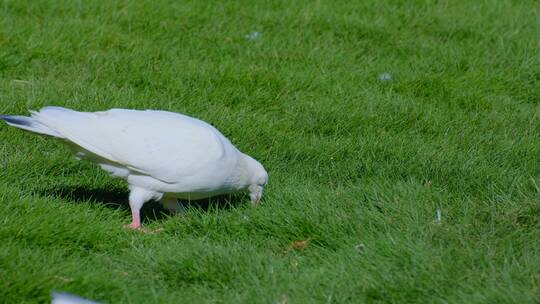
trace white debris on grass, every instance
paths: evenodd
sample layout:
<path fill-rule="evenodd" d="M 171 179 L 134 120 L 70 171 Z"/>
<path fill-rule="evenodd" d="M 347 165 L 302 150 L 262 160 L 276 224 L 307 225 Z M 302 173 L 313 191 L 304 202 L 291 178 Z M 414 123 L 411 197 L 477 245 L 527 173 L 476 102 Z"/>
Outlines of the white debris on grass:
<path fill-rule="evenodd" d="M 262 35 L 261 33 L 257 31 L 254 31 L 250 33 L 245 36 L 245 39 L 248 40 L 254 40 L 259 39 Z"/>
<path fill-rule="evenodd" d="M 442 216 L 442 212 L 440 208 L 437 208 L 436 213 L 436 220 L 437 222 L 441 222 Z"/>
<path fill-rule="evenodd" d="M 383 81 L 388 81 L 392 80 L 392 75 L 389 73 L 384 73 L 380 74 L 378 78 L 379 80 L 385 82 Z"/>

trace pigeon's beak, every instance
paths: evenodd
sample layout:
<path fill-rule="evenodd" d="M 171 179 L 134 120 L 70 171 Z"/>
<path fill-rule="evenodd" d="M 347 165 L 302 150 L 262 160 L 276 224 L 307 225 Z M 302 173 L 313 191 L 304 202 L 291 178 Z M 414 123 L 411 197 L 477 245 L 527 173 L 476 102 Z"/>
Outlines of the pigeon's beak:
<path fill-rule="evenodd" d="M 250 190 L 250 193 L 249 193 L 251 201 L 254 204 L 258 204 L 260 201 L 262 197 L 263 187 L 259 186 L 251 186 L 249 190 Z"/>

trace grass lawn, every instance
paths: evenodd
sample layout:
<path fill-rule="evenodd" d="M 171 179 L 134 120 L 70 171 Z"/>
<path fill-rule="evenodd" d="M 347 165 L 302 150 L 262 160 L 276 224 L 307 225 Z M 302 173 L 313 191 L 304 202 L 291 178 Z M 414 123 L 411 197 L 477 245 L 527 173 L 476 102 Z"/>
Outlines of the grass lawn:
<path fill-rule="evenodd" d="M 0 114 L 23 114 L 46 105 L 57 105 L 85 111 L 105 110 L 113 107 L 178 111 L 216 125 L 240 149 L 261 161 L 271 176 L 262 204 L 254 209 L 245 196 L 228 203 L 191 204 L 183 216 L 167 216 L 156 203 L 145 206 L 145 226 L 164 230 L 150 235 L 122 229 L 130 220 L 125 182 L 113 178 L 90 163 L 76 161 L 61 143 L 0 124 L 0 303 L 49 302 L 51 290 L 65 291 L 107 303 L 540 303 L 540 3 L 533 1 L 484 0 L 480 1 L 174 1 L 170 0 L 110 1 L 3 0 L 0 4 Z"/>

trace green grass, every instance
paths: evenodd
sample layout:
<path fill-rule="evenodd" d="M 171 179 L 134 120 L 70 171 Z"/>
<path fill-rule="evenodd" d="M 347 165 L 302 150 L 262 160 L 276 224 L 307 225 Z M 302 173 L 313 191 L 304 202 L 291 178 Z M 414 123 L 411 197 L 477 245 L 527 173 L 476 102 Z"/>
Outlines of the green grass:
<path fill-rule="evenodd" d="M 130 221 L 129 210 L 118 203 L 127 201 L 126 186 L 89 163 L 77 162 L 61 143 L 0 125 L 0 300 L 4 303 L 48 302 L 52 290 L 66 291 L 109 303 L 540 303 L 540 297 L 540 20 L 540 4 L 535 1 L 194 1 L 88 1 L 6 0 L 0 3 L 0 113 L 18 114 L 47 105 L 58 105 L 86 111 L 104 110 L 112 107 L 161 109 L 185 113 L 214 124 L 242 150 L 260 160 L 271 174 L 262 205 L 252 208 L 246 198 L 229 208 L 214 204 L 205 210 L 192 205 L 182 217 L 153 216 L 161 211 L 151 205 L 145 208 L 147 226 L 164 230 L 150 235 L 124 230 L 121 225 Z M 292 243 L 310 239 L 304 249 L 289 249 Z M 245 36 L 256 30 L 262 34 L 257 40 L 245 40 Z M 378 80 L 382 73 L 391 73 L 391 81 Z M 441 222 L 436 221 L 436 209 L 442 210 Z"/>

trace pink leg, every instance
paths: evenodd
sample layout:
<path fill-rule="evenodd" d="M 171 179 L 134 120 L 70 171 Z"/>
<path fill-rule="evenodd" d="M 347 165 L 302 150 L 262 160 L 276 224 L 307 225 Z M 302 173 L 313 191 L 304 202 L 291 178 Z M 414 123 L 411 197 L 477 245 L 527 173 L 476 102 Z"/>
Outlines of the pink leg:
<path fill-rule="evenodd" d="M 147 200 L 154 199 L 161 199 L 162 194 L 151 191 L 144 189 L 132 186 L 130 186 L 129 204 L 131 209 L 132 215 L 132 223 L 123 227 L 127 228 L 136 229 L 141 229 L 140 209 Z"/>
<path fill-rule="evenodd" d="M 135 229 L 139 229 L 141 228 L 140 211 L 141 210 L 132 209 L 132 222 L 131 224 L 127 224 L 123 227 L 128 228 Z"/>

